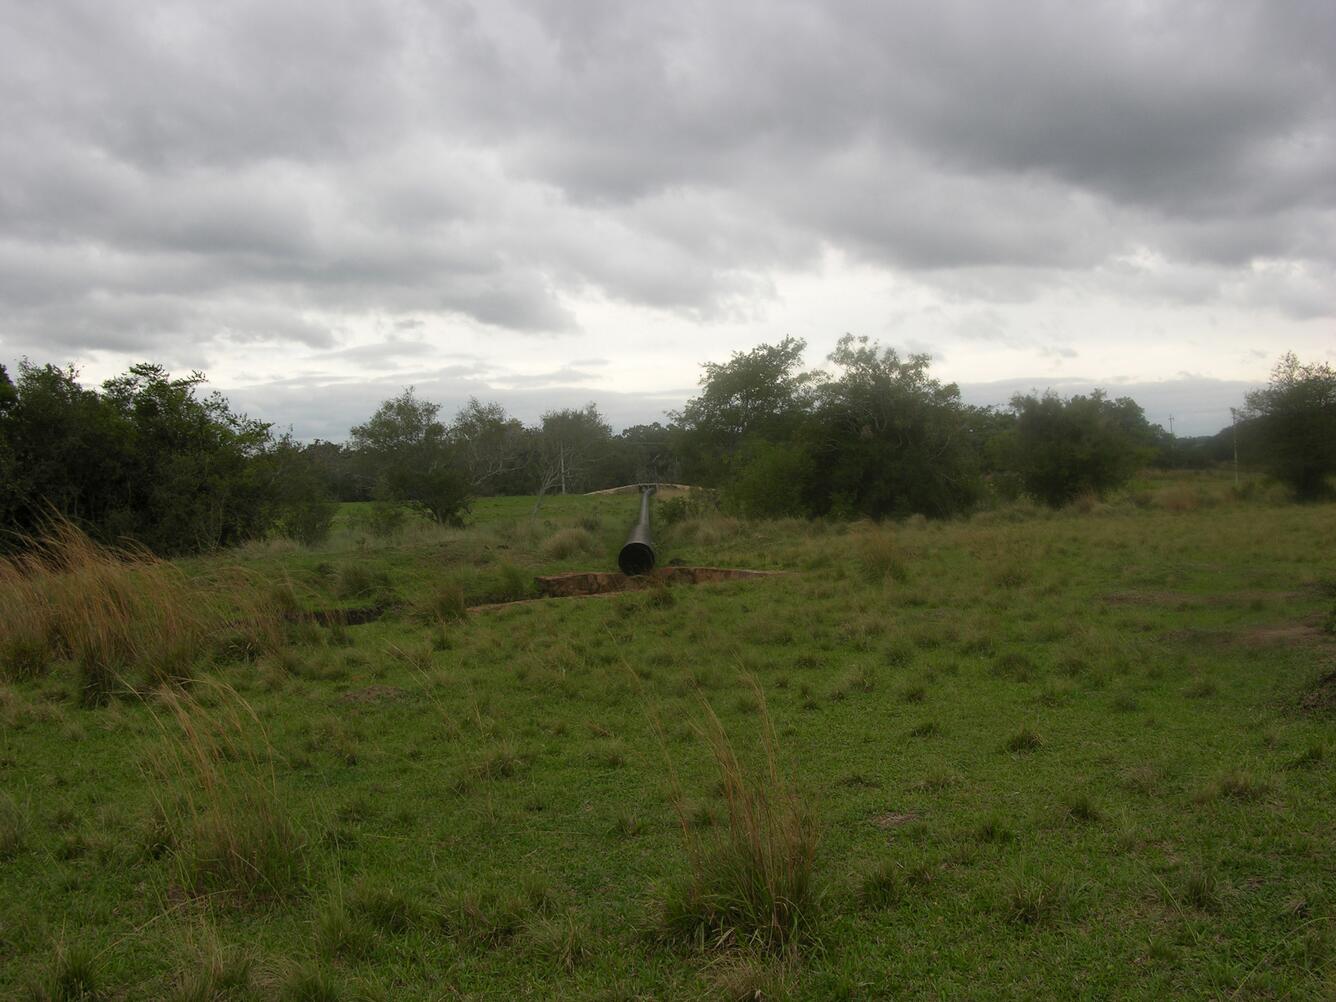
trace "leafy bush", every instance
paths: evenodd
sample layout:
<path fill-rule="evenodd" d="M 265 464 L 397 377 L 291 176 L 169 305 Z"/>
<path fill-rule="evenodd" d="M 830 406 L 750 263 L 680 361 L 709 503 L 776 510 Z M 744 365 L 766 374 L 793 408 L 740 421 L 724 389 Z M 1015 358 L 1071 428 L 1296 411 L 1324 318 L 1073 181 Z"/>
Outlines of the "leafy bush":
<path fill-rule="evenodd" d="M 1329 479 L 1336 471 L 1336 370 L 1327 363 L 1302 365 L 1293 353 L 1287 353 L 1275 367 L 1268 387 L 1248 394 L 1243 439 L 1245 444 L 1272 476 L 1289 487 L 1299 500 L 1315 500 L 1331 493 Z"/>
<path fill-rule="evenodd" d="M 1098 389 L 1089 396 L 1078 395 L 1065 400 L 1049 392 L 1043 396 L 1017 395 L 1011 400 L 1017 419 L 1011 443 L 1011 459 L 1029 495 L 1052 507 L 1061 507 L 1088 493 L 1100 498 L 1109 490 L 1125 485 L 1139 466 L 1146 462 L 1154 452 L 1154 432 L 1139 406 L 1128 397 L 1111 401 Z"/>
<path fill-rule="evenodd" d="M 718 512 L 719 504 L 719 496 L 717 491 L 700 488 L 696 488 L 675 497 L 658 500 L 655 506 L 655 517 L 666 526 L 673 526 L 688 520 L 705 518 Z"/>

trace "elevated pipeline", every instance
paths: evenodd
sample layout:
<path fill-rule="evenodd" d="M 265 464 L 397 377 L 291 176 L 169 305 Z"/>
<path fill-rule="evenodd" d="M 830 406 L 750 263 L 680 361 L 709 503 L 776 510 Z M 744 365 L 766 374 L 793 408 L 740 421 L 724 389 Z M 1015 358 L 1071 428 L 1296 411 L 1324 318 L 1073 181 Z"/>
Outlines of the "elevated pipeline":
<path fill-rule="evenodd" d="M 656 490 L 654 484 L 642 488 L 640 514 L 618 556 L 618 566 L 625 575 L 633 577 L 647 574 L 653 571 L 657 556 L 651 537 L 650 501 Z"/>

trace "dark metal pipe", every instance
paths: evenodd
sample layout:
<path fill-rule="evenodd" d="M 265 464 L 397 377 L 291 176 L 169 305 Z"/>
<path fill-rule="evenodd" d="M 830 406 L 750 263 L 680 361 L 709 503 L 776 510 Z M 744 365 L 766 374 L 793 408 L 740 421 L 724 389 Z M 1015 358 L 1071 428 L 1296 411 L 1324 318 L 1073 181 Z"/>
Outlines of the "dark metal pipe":
<path fill-rule="evenodd" d="M 655 492 L 655 486 L 642 487 L 640 514 L 618 556 L 618 565 L 622 572 L 628 576 L 636 576 L 650 573 L 654 568 L 657 556 L 652 541 L 650 519 L 650 500 Z"/>

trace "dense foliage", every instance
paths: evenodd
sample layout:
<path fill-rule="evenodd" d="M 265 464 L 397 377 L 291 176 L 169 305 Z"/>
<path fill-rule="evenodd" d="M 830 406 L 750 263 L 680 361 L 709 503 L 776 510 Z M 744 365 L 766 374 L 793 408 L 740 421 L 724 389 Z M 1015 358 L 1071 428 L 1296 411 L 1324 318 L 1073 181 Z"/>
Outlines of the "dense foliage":
<path fill-rule="evenodd" d="M 1301 364 L 1294 354 L 1287 353 L 1275 368 L 1268 386 L 1247 396 L 1245 440 L 1261 464 L 1274 478 L 1287 485 L 1300 500 L 1313 500 L 1331 493 L 1329 479 L 1336 471 L 1336 370 L 1326 363 Z"/>
<path fill-rule="evenodd" d="M 1011 441 L 1011 461 L 1027 494 L 1049 505 L 1060 506 L 1086 493 L 1101 495 L 1128 482 L 1138 468 L 1154 457 L 1155 429 L 1146 421 L 1142 409 L 1130 398 L 1109 399 L 1099 390 L 1088 396 L 1078 395 L 1066 400 L 1052 394 L 1016 396 L 1011 403 L 1017 418 Z"/>
<path fill-rule="evenodd" d="M 447 424 L 439 406 L 406 389 L 351 429 L 348 443 L 299 442 L 233 410 L 220 394 L 201 395 L 202 374 L 174 379 L 163 367 L 144 363 L 94 389 L 81 385 L 73 368 L 21 363 L 15 379 L 0 364 L 0 518 L 9 546 L 56 514 L 72 520 L 100 540 L 132 539 L 161 554 L 198 552 L 275 532 L 310 545 L 329 533 L 335 501 L 375 501 L 358 516 L 373 533 L 393 532 L 414 507 L 440 523 L 459 524 L 475 496 L 537 494 L 577 493 L 642 482 L 687 482 L 715 489 L 719 507 L 746 517 L 944 517 L 966 512 L 987 499 L 1027 496 L 1054 507 L 1119 489 L 1143 466 L 1195 469 L 1243 458 L 1288 486 L 1300 500 L 1324 497 L 1336 472 L 1336 371 L 1285 355 L 1267 387 L 1249 395 L 1238 426 L 1200 439 L 1178 439 L 1150 423 L 1134 400 L 1104 395 L 1017 395 L 1008 409 L 966 406 L 956 387 L 931 377 L 929 355 L 899 353 L 869 340 L 846 335 L 827 359 L 833 371 L 803 370 L 804 341 L 791 337 L 703 365 L 700 392 L 667 422 L 632 426 L 615 435 L 596 405 L 552 410 L 528 426 L 496 403 L 470 399 Z"/>
<path fill-rule="evenodd" d="M 330 511 L 324 503 L 323 484 L 300 449 L 287 440 L 274 441 L 268 425 L 233 412 L 221 395 L 198 396 L 202 374 L 173 379 L 161 366 L 142 364 L 92 390 L 79 385 L 75 369 L 23 363 L 14 382 L 0 369 L 0 522 L 13 533 L 30 533 L 55 514 L 74 520 L 101 539 L 133 539 L 160 553 L 192 552 L 229 545 L 285 524 L 304 539 L 317 539 L 328 529 Z"/>

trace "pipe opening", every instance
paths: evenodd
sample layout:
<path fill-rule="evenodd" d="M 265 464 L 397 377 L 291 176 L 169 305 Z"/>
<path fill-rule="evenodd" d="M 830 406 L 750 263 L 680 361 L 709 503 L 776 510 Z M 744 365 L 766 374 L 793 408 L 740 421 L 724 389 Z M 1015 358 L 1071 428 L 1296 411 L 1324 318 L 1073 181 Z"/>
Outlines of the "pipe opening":
<path fill-rule="evenodd" d="M 638 576 L 646 574 L 652 571 L 655 565 L 655 554 L 653 548 L 649 544 L 638 541 L 628 541 L 621 549 L 618 556 L 618 565 L 623 574 L 630 576 Z"/>

